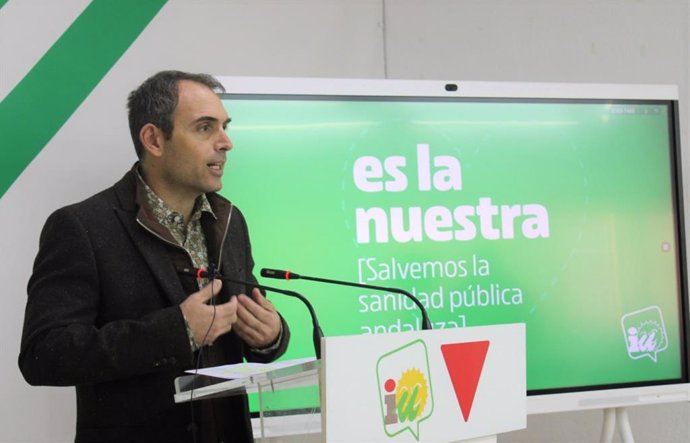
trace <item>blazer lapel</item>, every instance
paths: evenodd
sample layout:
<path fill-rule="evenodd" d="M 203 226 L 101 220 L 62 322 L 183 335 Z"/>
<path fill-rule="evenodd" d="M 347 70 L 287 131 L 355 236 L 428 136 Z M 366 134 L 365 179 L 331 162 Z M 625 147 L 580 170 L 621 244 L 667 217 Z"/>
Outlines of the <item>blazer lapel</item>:
<path fill-rule="evenodd" d="M 137 220 L 138 206 L 136 202 L 136 175 L 133 171 L 136 165 L 114 187 L 120 206 L 114 210 L 131 239 L 134 247 L 139 250 L 155 278 L 172 304 L 179 304 L 187 297 L 171 258 L 164 244 L 165 240 L 157 238 L 157 234 L 148 231 Z"/>
<path fill-rule="evenodd" d="M 156 238 L 155 234 L 147 232 L 145 228 L 137 222 L 134 214 L 116 208 L 116 212 L 127 232 L 132 240 L 133 244 L 141 253 L 155 278 L 172 304 L 179 304 L 186 298 L 186 294 L 176 270 L 162 239 Z"/>

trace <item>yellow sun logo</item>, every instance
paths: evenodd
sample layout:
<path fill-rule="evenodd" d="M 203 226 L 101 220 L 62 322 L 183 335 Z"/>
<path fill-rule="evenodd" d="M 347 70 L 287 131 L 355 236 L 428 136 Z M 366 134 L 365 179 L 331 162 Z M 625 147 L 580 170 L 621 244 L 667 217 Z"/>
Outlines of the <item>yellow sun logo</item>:
<path fill-rule="evenodd" d="M 409 369 L 403 373 L 396 387 L 396 408 L 400 422 L 413 421 L 421 415 L 426 405 L 429 392 L 427 382 L 421 371 L 417 369 Z"/>

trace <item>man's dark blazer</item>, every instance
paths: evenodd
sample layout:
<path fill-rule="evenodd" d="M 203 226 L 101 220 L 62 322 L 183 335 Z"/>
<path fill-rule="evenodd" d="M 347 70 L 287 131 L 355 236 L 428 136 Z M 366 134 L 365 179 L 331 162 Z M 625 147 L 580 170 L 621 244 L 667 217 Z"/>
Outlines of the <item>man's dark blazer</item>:
<path fill-rule="evenodd" d="M 114 186 L 80 203 L 57 210 L 48 219 L 43 230 L 32 276 L 28 285 L 28 295 L 19 362 L 24 377 L 31 385 L 76 386 L 77 404 L 76 441 L 193 441 L 190 432 L 192 419 L 201 434 L 199 441 L 252 442 L 246 397 L 238 396 L 202 402 L 174 404 L 174 378 L 196 366 L 197 353 L 192 353 L 179 304 L 198 287 L 194 277 L 180 277 L 177 271 L 181 266 L 192 266 L 187 253 L 155 236 L 138 221 L 137 177 L 131 170 Z M 219 220 L 205 213 L 201 220 L 207 240 L 210 261 L 217 256 L 227 213 L 231 211 L 229 230 L 223 250 L 221 273 L 235 279 L 254 282 L 251 251 L 245 219 L 237 208 L 232 209 L 228 201 L 215 194 L 206 194 Z M 283 336 L 279 348 L 266 354 L 252 352 L 233 331 L 222 337 L 202 354 L 202 366 L 241 362 L 244 356 L 250 361 L 268 362 L 285 352 L 289 338 L 289 330 L 283 320 Z M 218 301 L 227 301 L 232 294 L 249 293 L 249 288 L 225 282 Z"/>

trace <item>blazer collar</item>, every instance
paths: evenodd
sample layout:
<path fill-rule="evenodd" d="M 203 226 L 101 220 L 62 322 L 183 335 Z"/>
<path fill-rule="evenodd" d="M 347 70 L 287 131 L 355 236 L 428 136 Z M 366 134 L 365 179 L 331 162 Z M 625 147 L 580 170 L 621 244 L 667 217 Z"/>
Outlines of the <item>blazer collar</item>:
<path fill-rule="evenodd" d="M 133 246 L 139 250 L 155 278 L 172 304 L 180 304 L 187 296 L 180 280 L 179 276 L 160 236 L 154 232 L 148 230 L 137 218 L 138 206 L 136 196 L 137 183 L 136 174 L 130 169 L 121 180 L 114 185 L 114 190 L 120 206 L 114 208 L 115 212 L 131 239 Z"/>

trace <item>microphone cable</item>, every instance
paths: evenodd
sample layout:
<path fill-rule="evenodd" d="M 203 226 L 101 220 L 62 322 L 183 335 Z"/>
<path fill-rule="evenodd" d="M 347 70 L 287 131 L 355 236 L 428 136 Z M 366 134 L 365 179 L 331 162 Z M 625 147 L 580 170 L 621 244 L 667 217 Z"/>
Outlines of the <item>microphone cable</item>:
<path fill-rule="evenodd" d="M 208 337 L 215 321 L 216 317 L 216 296 L 212 295 L 210 302 L 213 308 L 212 317 L 208 327 L 202 339 L 197 352 L 197 355 L 190 393 L 190 412 L 191 416 L 190 429 L 192 436 L 193 442 L 197 443 L 197 434 L 198 428 L 195 420 L 194 393 L 198 376 L 198 372 L 201 367 L 201 363 L 204 359 L 205 347 L 203 344 Z M 211 291 L 213 295 L 214 289 L 214 281 L 221 268 L 223 252 L 229 229 L 234 207 L 233 203 L 230 202 L 230 207 L 219 249 L 217 264 L 217 268 L 210 262 L 208 268 L 209 275 L 206 278 L 210 279 Z M 213 418 L 214 426 L 217 429 L 215 422 L 215 414 L 211 413 L 211 417 Z"/>
<path fill-rule="evenodd" d="M 204 359 L 205 347 L 203 344 L 205 342 L 209 335 L 216 318 L 216 309 L 215 296 L 211 296 L 211 305 L 213 309 L 211 320 L 207 329 L 198 347 L 196 360 L 190 392 L 190 411 L 191 415 L 190 430 L 192 434 L 193 442 L 197 443 L 197 434 L 198 428 L 196 424 L 195 417 L 194 390 L 195 392 L 198 372 L 201 367 L 201 363 Z M 214 278 L 211 278 L 209 285 L 211 285 L 211 292 L 213 293 Z M 212 271 L 212 276 L 215 276 L 215 271 Z M 213 270 L 213 266 L 209 267 Z"/>

